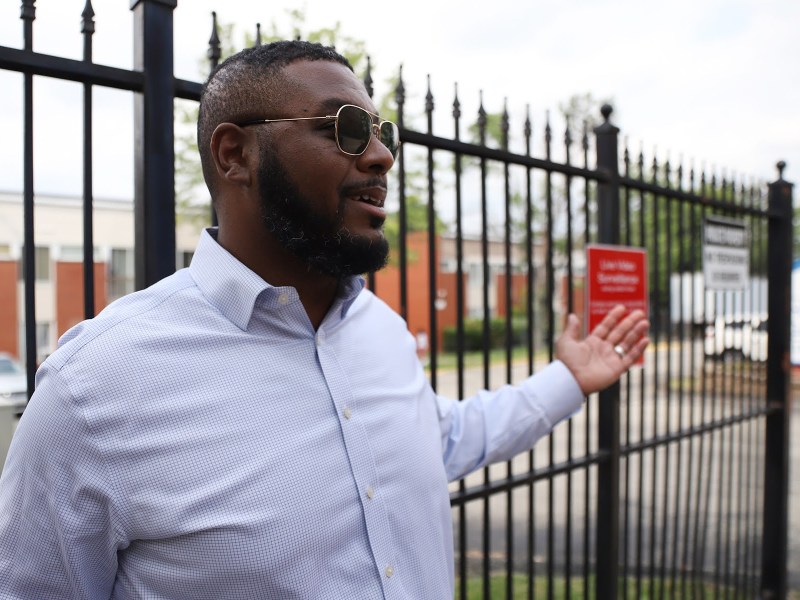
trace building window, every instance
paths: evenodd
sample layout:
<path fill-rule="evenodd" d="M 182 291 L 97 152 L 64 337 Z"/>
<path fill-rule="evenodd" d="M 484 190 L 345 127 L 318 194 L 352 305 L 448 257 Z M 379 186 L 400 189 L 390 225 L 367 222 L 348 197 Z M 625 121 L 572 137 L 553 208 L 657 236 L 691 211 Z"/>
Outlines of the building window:
<path fill-rule="evenodd" d="M 132 249 L 112 249 L 109 276 L 109 299 L 114 300 L 134 291 L 134 257 Z"/>
<path fill-rule="evenodd" d="M 51 277 L 50 255 L 50 251 L 49 247 L 35 247 L 35 280 L 39 282 L 49 281 Z M 20 260 L 19 279 L 24 280 L 25 270 L 24 259 L 25 255 L 24 248 Z"/>

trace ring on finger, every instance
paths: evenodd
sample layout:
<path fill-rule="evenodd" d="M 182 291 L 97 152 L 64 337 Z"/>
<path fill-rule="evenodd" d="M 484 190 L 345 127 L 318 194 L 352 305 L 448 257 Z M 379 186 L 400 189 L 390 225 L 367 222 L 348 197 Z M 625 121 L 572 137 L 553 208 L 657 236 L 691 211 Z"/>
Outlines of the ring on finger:
<path fill-rule="evenodd" d="M 622 359 L 624 358 L 626 353 L 624 348 L 622 347 L 624 346 L 617 344 L 613 349 L 616 354 Z"/>

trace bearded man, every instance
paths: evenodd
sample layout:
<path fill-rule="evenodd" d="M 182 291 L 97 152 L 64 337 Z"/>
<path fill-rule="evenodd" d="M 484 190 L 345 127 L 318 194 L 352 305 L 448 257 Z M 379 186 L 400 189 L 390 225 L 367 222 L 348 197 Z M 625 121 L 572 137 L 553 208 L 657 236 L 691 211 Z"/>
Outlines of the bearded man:
<path fill-rule="evenodd" d="M 580 339 L 574 315 L 558 343 L 557 360 L 523 383 L 458 401 L 438 396 L 427 382 L 405 323 L 366 288 L 361 274 L 383 267 L 389 250 L 383 232 L 387 177 L 399 149 L 399 128 L 381 118 L 346 60 L 329 48 L 303 42 L 280 42 L 239 52 L 220 65 L 205 83 L 197 131 L 203 169 L 220 225 L 203 233 L 190 267 L 110 305 L 100 315 L 71 329 L 37 373 L 37 388 L 19 424 L 0 483 L 0 596 L 6 598 L 339 599 L 343 598 L 436 599 L 453 598 L 453 547 L 448 482 L 527 449 L 580 407 L 585 396 L 612 383 L 640 357 L 647 343 L 644 315 L 615 308 L 589 337 Z"/>

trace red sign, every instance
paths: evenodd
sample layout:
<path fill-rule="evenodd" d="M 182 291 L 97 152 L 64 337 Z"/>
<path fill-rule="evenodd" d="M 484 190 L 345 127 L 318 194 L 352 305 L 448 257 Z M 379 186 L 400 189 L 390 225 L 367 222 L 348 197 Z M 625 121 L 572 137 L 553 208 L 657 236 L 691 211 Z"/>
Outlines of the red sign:
<path fill-rule="evenodd" d="M 639 309 L 648 314 L 647 289 L 647 258 L 645 249 L 595 244 L 587 246 L 587 313 L 585 321 L 588 331 L 592 331 L 612 308 L 620 304 L 626 306 L 629 311 Z"/>

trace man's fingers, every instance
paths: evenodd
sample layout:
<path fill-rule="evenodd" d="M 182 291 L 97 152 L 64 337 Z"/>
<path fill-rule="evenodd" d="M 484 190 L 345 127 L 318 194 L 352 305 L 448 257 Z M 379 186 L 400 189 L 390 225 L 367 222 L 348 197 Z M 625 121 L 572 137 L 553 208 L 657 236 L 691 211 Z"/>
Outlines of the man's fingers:
<path fill-rule="evenodd" d="M 634 348 L 639 341 L 646 335 L 649 327 L 649 322 L 642 319 L 635 323 L 633 327 L 621 340 L 618 345 L 622 347 L 626 353 L 630 353 L 632 348 Z"/>
<path fill-rule="evenodd" d="M 650 340 L 646 337 L 641 337 L 624 356 L 623 361 L 627 368 L 628 368 L 637 362 L 644 352 Z"/>
<path fill-rule="evenodd" d="M 564 332 L 566 334 L 571 338 L 576 340 L 580 338 L 580 321 L 574 313 L 570 313 L 567 318 L 567 321 Z"/>
<path fill-rule="evenodd" d="M 592 332 L 592 335 L 594 335 L 600 339 L 606 339 L 618 324 L 618 322 L 627 309 L 622 305 L 617 305 L 611 310 L 595 328 Z"/>
<path fill-rule="evenodd" d="M 608 342 L 614 345 L 622 344 L 626 351 L 645 333 L 649 325 L 644 319 L 644 312 L 638 309 L 633 311 L 623 319 L 614 325 L 610 330 L 606 338 Z"/>

